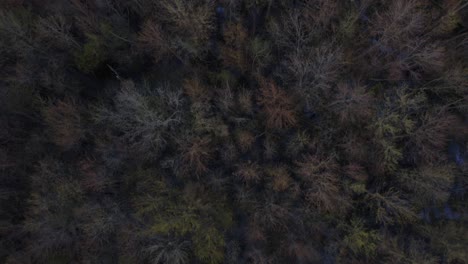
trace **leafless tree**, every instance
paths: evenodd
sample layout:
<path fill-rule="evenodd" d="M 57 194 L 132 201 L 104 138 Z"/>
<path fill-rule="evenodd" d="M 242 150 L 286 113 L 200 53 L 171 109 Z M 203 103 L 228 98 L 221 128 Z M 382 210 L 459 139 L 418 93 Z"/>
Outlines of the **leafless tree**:
<path fill-rule="evenodd" d="M 120 90 L 114 99 L 115 108 L 105 107 L 100 107 L 94 115 L 94 120 L 99 124 L 109 125 L 114 129 L 123 133 L 121 138 L 127 143 L 132 151 L 147 156 L 153 156 L 158 154 L 165 146 L 167 142 L 169 132 L 182 122 L 181 114 L 179 110 L 182 105 L 181 90 L 170 90 L 166 87 L 162 86 L 156 88 L 152 90 L 148 87 L 143 87 L 137 88 L 132 81 L 124 81 Z"/>

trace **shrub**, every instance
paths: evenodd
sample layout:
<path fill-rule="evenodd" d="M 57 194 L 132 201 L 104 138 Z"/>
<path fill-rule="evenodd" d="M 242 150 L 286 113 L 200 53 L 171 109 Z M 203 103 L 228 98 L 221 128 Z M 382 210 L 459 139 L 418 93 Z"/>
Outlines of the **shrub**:
<path fill-rule="evenodd" d="M 199 186 L 193 185 L 188 185 L 184 190 L 170 189 L 163 181 L 155 180 L 153 186 L 156 187 L 151 193 L 143 194 L 135 200 L 138 210 L 138 215 L 142 217 L 148 225 L 147 233 L 150 235 L 158 234 L 167 236 L 174 235 L 180 238 L 188 236 L 192 239 L 192 248 L 195 255 L 199 260 L 209 263 L 221 263 L 224 257 L 224 240 L 223 231 L 232 224 L 232 214 L 224 200 L 216 199 L 210 199 L 211 194 Z"/>
<path fill-rule="evenodd" d="M 54 47 L 65 49 L 78 45 L 71 34 L 71 25 L 64 16 L 60 15 L 54 15 L 43 18 L 39 19 L 39 20 L 36 26 L 36 31 L 39 36 L 38 38 L 44 42 L 47 45 Z"/>
<path fill-rule="evenodd" d="M 43 112 L 44 119 L 49 127 L 50 132 L 51 136 L 50 137 L 54 143 L 66 150 L 72 147 L 82 138 L 84 134 L 84 130 L 81 126 L 81 119 L 76 105 L 74 101 L 69 99 L 64 101 L 59 101 L 55 104 L 49 105 Z"/>
<path fill-rule="evenodd" d="M 15 52 L 15 56 L 22 57 L 27 57 L 32 51 L 43 51 L 33 42 L 32 33 L 34 22 L 34 18 L 29 10 L 24 8 L 19 8 L 17 12 L 2 10 L 0 10 L 0 36 L 2 37 L 0 42 L 2 47 L 8 51 Z"/>
<path fill-rule="evenodd" d="M 242 89 L 241 91 L 237 93 L 237 99 L 239 107 L 239 108 L 242 112 L 246 114 L 250 114 L 253 112 L 253 108 L 252 93 L 250 90 Z"/>
<path fill-rule="evenodd" d="M 294 87 L 303 98 L 309 107 L 313 104 L 317 104 L 323 96 L 330 97 L 330 89 L 337 81 L 337 79 L 343 64 L 343 52 L 341 48 L 329 43 L 324 43 L 310 50 L 300 50 L 294 51 L 286 56 L 286 59 L 283 64 L 285 71 L 289 74 L 284 79 Z"/>
<path fill-rule="evenodd" d="M 157 264 L 160 263 L 165 263 L 184 264 L 189 262 L 189 248 L 190 244 L 189 241 L 183 240 L 182 241 L 166 239 L 159 239 L 159 240 L 147 247 L 144 251 L 148 253 L 152 262 Z"/>
<path fill-rule="evenodd" d="M 262 177 L 262 173 L 258 164 L 250 162 L 246 162 L 248 163 L 238 164 L 236 172 L 233 174 L 243 182 L 248 184 L 255 183 L 259 182 L 260 181 Z"/>
<path fill-rule="evenodd" d="M 267 25 L 268 31 L 278 48 L 297 52 L 295 54 L 305 54 L 307 49 L 313 40 L 315 31 L 313 23 L 308 23 L 304 16 L 303 12 L 299 12 L 293 9 L 276 19 L 272 18 Z M 299 51 L 305 51 L 303 52 L 298 52 Z"/>
<path fill-rule="evenodd" d="M 293 214 L 290 209 L 289 204 L 277 201 L 272 197 L 266 197 L 258 203 L 254 208 L 253 214 L 253 218 L 254 222 L 262 228 L 267 230 L 284 231 L 288 231 L 289 226 L 288 223 L 292 222 Z"/>
<path fill-rule="evenodd" d="M 239 153 L 236 146 L 233 141 L 229 141 L 225 143 L 221 149 L 224 150 L 219 154 L 221 154 L 221 158 L 225 165 L 226 164 L 231 164 L 239 157 Z"/>
<path fill-rule="evenodd" d="M 375 13 L 375 19 L 372 20 L 372 31 L 375 36 L 378 36 L 378 40 L 377 44 L 384 48 L 389 47 L 396 48 L 400 48 L 411 40 L 415 36 L 421 33 L 427 22 L 425 13 L 422 12 L 423 6 L 422 1 L 414 0 L 407 1 L 403 0 L 391 1 L 384 11 Z"/>
<path fill-rule="evenodd" d="M 369 176 L 368 175 L 364 167 L 358 164 L 354 163 L 347 165 L 344 169 L 347 176 L 348 176 L 354 180 L 360 182 L 366 182 Z"/>
<path fill-rule="evenodd" d="M 195 77 L 195 78 L 185 80 L 183 85 L 184 91 L 192 101 L 194 103 L 196 103 L 201 102 L 206 103 L 206 101 L 210 99 L 210 94 L 211 96 L 209 89 L 202 82 L 199 78 Z"/>
<path fill-rule="evenodd" d="M 396 171 L 399 165 L 401 160 L 403 157 L 403 153 L 401 148 L 394 143 L 389 140 L 384 139 L 376 142 L 376 146 L 377 150 L 374 154 L 374 160 L 376 172 L 379 174 L 391 173 Z"/>
<path fill-rule="evenodd" d="M 247 32 L 245 28 L 239 23 L 229 23 L 224 31 L 224 37 L 225 45 L 222 46 L 221 50 L 221 54 L 223 61 L 225 65 L 237 68 L 242 72 L 245 72 L 248 68 L 246 52 L 247 44 Z"/>
<path fill-rule="evenodd" d="M 309 134 L 305 131 L 298 131 L 298 132 L 294 134 L 292 138 L 290 140 L 287 146 L 287 154 L 293 157 L 297 156 L 302 152 L 308 149 L 309 145 L 310 143 L 311 145 L 311 139 Z"/>
<path fill-rule="evenodd" d="M 251 134 L 253 133 L 247 130 L 237 130 L 235 133 L 237 144 L 242 152 L 246 152 L 251 149 L 256 140 L 255 135 Z"/>
<path fill-rule="evenodd" d="M 375 215 L 376 222 L 384 225 L 389 225 L 398 224 L 403 225 L 408 224 L 416 220 L 417 218 L 416 214 L 415 214 L 407 201 L 399 197 L 399 193 L 393 190 L 391 190 L 380 194 L 382 193 L 368 193 L 366 198 L 370 207 L 372 211 Z"/>
<path fill-rule="evenodd" d="M 196 103 L 194 106 L 192 103 L 192 112 L 193 116 L 192 125 L 193 131 L 199 134 L 210 133 L 213 137 L 225 139 L 229 136 L 229 132 L 228 127 L 224 121 L 220 116 L 212 116 L 209 111 L 205 111 L 203 104 Z"/>
<path fill-rule="evenodd" d="M 85 73 L 92 73 L 102 66 L 107 57 L 106 52 L 103 41 L 98 35 L 88 35 L 88 40 L 83 46 L 75 55 L 75 63 L 79 70 L 83 71 Z"/>
<path fill-rule="evenodd" d="M 333 0 L 327 1 L 329 0 L 315 0 L 313 1 L 307 1 L 304 7 L 305 9 L 305 14 L 306 18 L 313 23 L 318 25 L 321 28 L 326 29 L 329 27 L 333 20 L 338 14 L 339 9 L 339 5 L 338 1 Z"/>
<path fill-rule="evenodd" d="M 398 173 L 397 181 L 401 184 L 401 188 L 409 192 L 414 205 L 420 208 L 432 206 L 440 206 L 447 202 L 447 201 L 450 196 L 451 189 L 453 185 L 455 172 L 451 166 L 425 166 L 420 168 L 417 170 L 404 170 Z"/>
<path fill-rule="evenodd" d="M 24 226 L 25 230 L 31 234 L 31 239 L 28 245 L 28 251 L 34 258 L 47 263 L 49 258 L 53 258 L 60 255 L 68 258 L 80 252 L 76 252 L 76 247 L 80 242 L 81 231 L 78 224 L 79 217 L 78 210 L 83 204 L 84 195 L 78 183 L 71 174 L 69 169 L 63 164 L 52 159 L 48 158 L 41 161 L 38 168 L 38 173 L 32 176 L 32 184 L 34 191 L 31 195 L 29 202 L 30 206 L 26 215 Z"/>
<path fill-rule="evenodd" d="M 261 250 L 257 248 L 251 248 L 245 253 L 245 257 L 249 262 L 259 264 L 266 264 L 270 262 L 271 261 L 269 257 Z"/>
<path fill-rule="evenodd" d="M 362 122 L 365 123 L 372 115 L 372 97 L 366 92 L 366 88 L 358 83 L 351 86 L 347 85 L 343 83 L 339 83 L 335 100 L 334 100 L 327 106 L 338 115 L 338 120 L 342 123 L 346 124 L 347 123 L 354 124 Z"/>
<path fill-rule="evenodd" d="M 167 24 L 169 36 L 170 44 L 176 51 L 179 56 L 184 57 L 185 54 L 191 57 L 199 58 L 207 51 L 209 38 L 214 28 L 213 18 L 214 2 L 210 0 L 205 0 L 189 1 L 177 0 L 175 1 L 162 1 L 157 4 L 161 10 L 159 19 L 163 22 Z"/>
<path fill-rule="evenodd" d="M 342 142 L 338 145 L 342 151 L 341 153 L 345 156 L 347 160 L 354 162 L 367 162 L 370 154 L 370 148 L 373 146 L 367 143 L 366 135 L 357 134 L 353 133 L 348 133 L 342 138 Z"/>
<path fill-rule="evenodd" d="M 283 166 L 278 165 L 280 166 L 275 166 L 267 169 L 265 172 L 268 177 L 270 177 L 271 185 L 272 183 L 272 188 L 274 191 L 281 192 L 286 190 L 290 186 L 292 179 L 289 172 L 287 171 L 287 167 L 283 165 Z"/>
<path fill-rule="evenodd" d="M 468 253 L 464 250 L 464 246 L 467 241 L 466 235 L 467 231 L 466 227 L 462 225 L 459 225 L 455 222 L 451 221 L 445 225 L 441 225 L 432 230 L 429 234 L 430 241 L 431 247 L 434 253 L 441 252 L 443 257 L 450 261 L 450 263 L 463 263 L 466 259 L 468 257 Z M 414 251 L 418 252 L 417 250 Z"/>
<path fill-rule="evenodd" d="M 0 4 L 0 8 L 12 8 L 20 6 L 23 4 L 24 0 L 7 0 L 5 1 Z"/>
<path fill-rule="evenodd" d="M 464 5 L 463 1 L 457 0 L 452 1 L 444 1 L 442 5 L 444 14 L 440 18 L 436 27 L 434 31 L 439 34 L 447 34 L 452 32 L 461 22 L 461 12 L 466 5 Z"/>
<path fill-rule="evenodd" d="M 265 116 L 266 120 L 266 127 L 273 129 L 280 129 L 292 127 L 296 125 L 297 121 L 297 115 L 295 111 L 293 101 L 291 97 L 286 94 L 286 92 L 277 87 L 272 81 L 261 80 L 260 85 L 260 95 L 258 99 L 259 104 L 263 107 L 263 112 Z"/>
<path fill-rule="evenodd" d="M 160 61 L 165 54 L 169 51 L 169 47 L 167 47 L 165 36 L 162 30 L 160 25 L 159 25 L 154 21 L 149 20 L 144 23 L 142 30 L 139 33 L 138 40 L 140 44 L 144 51 L 150 53 L 156 63 Z"/>
<path fill-rule="evenodd" d="M 266 40 L 260 39 L 259 37 L 255 37 L 250 43 L 249 48 L 249 52 L 251 60 L 252 69 L 254 70 L 258 70 L 263 68 L 267 66 L 271 59 L 271 51 L 269 42 Z"/>
<path fill-rule="evenodd" d="M 86 238 L 86 242 L 84 244 L 83 249 L 91 253 L 98 253 L 105 249 L 106 245 L 112 244 L 112 238 L 116 233 L 117 229 L 121 223 L 123 219 L 116 204 L 109 204 L 109 200 L 104 200 L 102 205 L 89 203 L 77 210 L 80 216 L 80 227 L 83 233 Z"/>
<path fill-rule="evenodd" d="M 420 124 L 410 133 L 408 145 L 413 151 L 413 160 L 425 163 L 433 163 L 439 161 L 444 160 L 443 152 L 448 143 L 450 135 L 454 135 L 458 134 L 461 135 L 466 133 L 458 118 L 454 115 L 449 113 L 443 109 L 436 112 L 427 112 L 421 115 L 420 120 Z"/>
<path fill-rule="evenodd" d="M 320 259 L 319 251 L 318 253 L 312 246 L 305 243 L 306 242 L 298 241 L 293 241 L 292 243 L 290 242 L 285 245 L 287 252 L 288 255 L 292 257 L 299 263 L 305 263 L 318 262 Z"/>
<path fill-rule="evenodd" d="M 273 136 L 267 135 L 263 143 L 263 157 L 267 160 L 272 160 L 278 157 L 280 147 L 277 141 Z"/>
<path fill-rule="evenodd" d="M 348 233 L 345 237 L 343 241 L 344 246 L 352 252 L 352 254 L 358 258 L 358 260 L 361 255 L 367 259 L 372 259 L 377 253 L 378 245 L 381 239 L 377 232 L 372 230 L 366 230 L 361 220 L 353 220 L 348 228 Z"/>
<path fill-rule="evenodd" d="M 422 92 L 411 92 L 407 86 L 403 86 L 394 93 L 387 93 L 385 104 L 379 108 L 380 114 L 376 116 L 372 128 L 374 129 L 376 148 L 376 153 L 375 160 L 378 173 L 393 172 L 397 169 L 399 163 L 403 157 L 403 147 L 398 143 L 402 139 L 413 133 L 417 126 L 417 117 L 416 113 L 423 111 L 423 106 L 428 98 Z"/>
<path fill-rule="evenodd" d="M 297 168 L 296 173 L 302 178 L 305 183 L 305 188 L 304 192 L 305 200 L 310 207 L 317 208 L 320 212 L 327 213 L 345 212 L 349 206 L 349 204 L 341 189 L 340 181 L 337 173 L 338 165 L 332 157 L 324 158 L 310 155 L 304 157 L 301 161 L 296 162 Z"/>
<path fill-rule="evenodd" d="M 81 183 L 82 188 L 87 191 L 99 193 L 104 191 L 110 184 L 109 179 L 104 174 L 103 170 L 99 168 L 95 161 L 90 159 L 85 159 L 80 161 L 78 165 L 81 173 L 83 177 Z"/>
<path fill-rule="evenodd" d="M 213 156 L 212 153 L 212 147 L 208 138 L 202 138 L 198 139 L 195 139 L 182 144 L 180 152 L 181 154 L 181 162 L 180 166 L 184 168 L 187 173 L 194 172 L 197 177 L 206 172 L 207 172 L 209 164 Z"/>
<path fill-rule="evenodd" d="M 99 33 L 100 20 L 98 15 L 95 11 L 96 7 L 93 3 L 89 1 L 75 0 L 71 0 L 71 6 L 75 14 L 74 20 L 76 25 L 80 31 L 84 34 L 95 34 Z"/>

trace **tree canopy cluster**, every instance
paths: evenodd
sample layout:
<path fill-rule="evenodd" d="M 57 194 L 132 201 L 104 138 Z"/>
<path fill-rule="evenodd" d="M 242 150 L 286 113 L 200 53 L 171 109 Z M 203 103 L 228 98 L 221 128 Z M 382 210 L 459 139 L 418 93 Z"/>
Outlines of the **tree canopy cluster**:
<path fill-rule="evenodd" d="M 254 264 L 317 263 L 468 264 L 468 1 L 462 0 L 44 0 L 0 0 L 0 262 L 8 264 L 189 264 L 250 263 Z"/>

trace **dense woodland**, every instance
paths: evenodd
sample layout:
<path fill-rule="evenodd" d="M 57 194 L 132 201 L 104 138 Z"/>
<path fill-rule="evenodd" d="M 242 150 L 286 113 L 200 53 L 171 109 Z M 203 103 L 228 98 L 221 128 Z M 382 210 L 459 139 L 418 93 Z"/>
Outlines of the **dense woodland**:
<path fill-rule="evenodd" d="M 43 263 L 48 264 L 132 264 L 243 263 L 266 264 L 347 263 L 462 264 L 468 262 L 468 2 L 464 0 L 0 0 L 0 263 L 13 264 Z"/>

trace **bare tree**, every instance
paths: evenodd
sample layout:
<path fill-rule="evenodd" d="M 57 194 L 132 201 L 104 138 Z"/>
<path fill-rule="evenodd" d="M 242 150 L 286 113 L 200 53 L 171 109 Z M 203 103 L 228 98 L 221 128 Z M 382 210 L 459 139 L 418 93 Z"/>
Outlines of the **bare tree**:
<path fill-rule="evenodd" d="M 153 90 L 148 87 L 143 87 L 137 88 L 132 81 L 124 81 L 120 90 L 114 99 L 115 108 L 105 107 L 100 107 L 94 115 L 94 119 L 98 124 L 109 125 L 114 129 L 122 133 L 121 137 L 128 145 L 132 151 L 150 157 L 158 154 L 166 146 L 170 131 L 183 121 L 179 109 L 182 105 L 181 90 L 170 90 L 163 86 L 161 86 Z"/>
<path fill-rule="evenodd" d="M 383 193 L 367 193 L 366 199 L 369 203 L 368 204 L 371 209 L 375 215 L 376 222 L 385 225 L 400 224 L 404 225 L 416 220 L 417 216 L 413 209 L 407 200 L 401 198 L 399 192 L 394 190 L 390 190 Z"/>
<path fill-rule="evenodd" d="M 279 129 L 285 128 L 292 127 L 297 123 L 297 119 L 292 98 L 279 88 L 271 81 L 261 80 L 261 91 L 260 89 L 261 94 L 258 101 L 263 108 L 263 111 L 266 117 L 266 125 L 268 128 Z"/>
<path fill-rule="evenodd" d="M 347 85 L 344 83 L 339 83 L 337 89 L 336 99 L 331 102 L 328 106 L 330 108 L 338 115 L 340 122 L 345 123 L 355 123 L 368 121 L 372 114 L 372 97 L 366 92 L 366 88 L 358 82 L 352 85 Z"/>
<path fill-rule="evenodd" d="M 297 168 L 296 173 L 305 181 L 304 190 L 305 201 L 312 207 L 316 208 L 322 212 L 337 213 L 344 213 L 350 205 L 346 198 L 345 193 L 343 193 L 338 175 L 338 165 L 333 157 L 320 157 L 316 155 L 309 155 L 304 157 L 301 161 L 296 162 Z"/>

